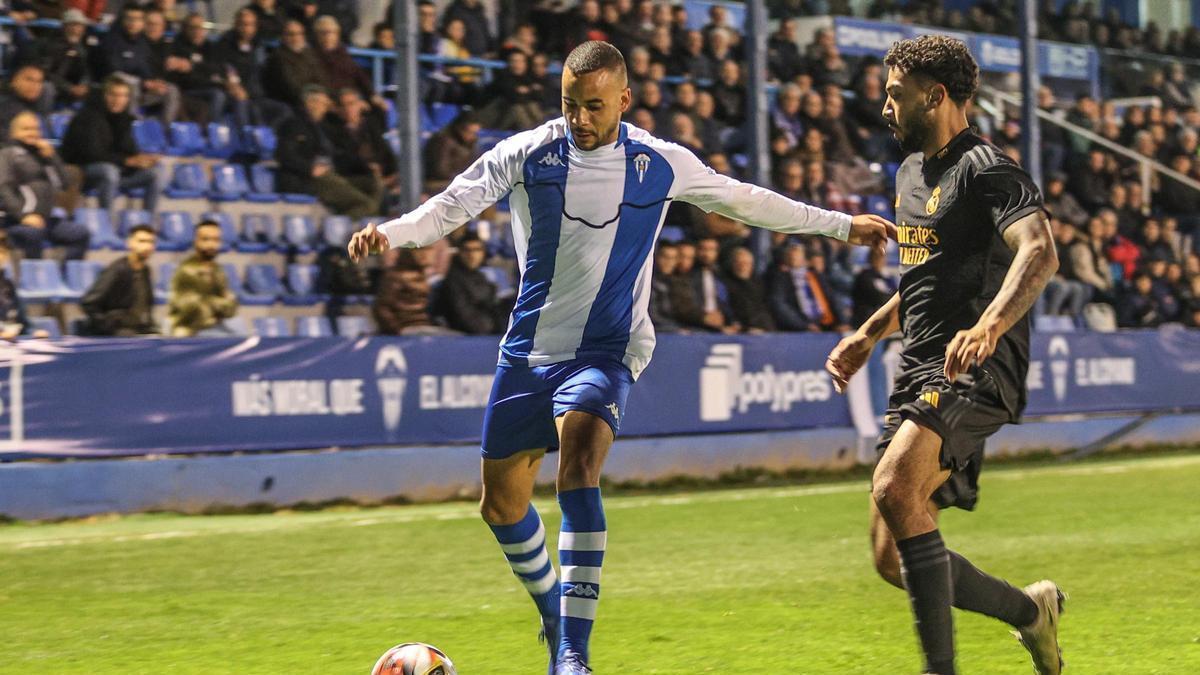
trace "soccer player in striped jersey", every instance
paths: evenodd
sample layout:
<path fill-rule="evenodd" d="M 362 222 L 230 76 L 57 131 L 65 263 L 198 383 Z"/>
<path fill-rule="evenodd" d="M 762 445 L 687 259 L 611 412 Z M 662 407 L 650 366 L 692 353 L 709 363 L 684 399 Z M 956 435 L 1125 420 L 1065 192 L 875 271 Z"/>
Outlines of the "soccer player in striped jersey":
<path fill-rule="evenodd" d="M 426 246 L 452 232 L 509 192 L 514 236 L 521 275 L 519 295 L 500 349 L 498 368 L 484 422 L 482 445 L 483 519 L 490 525 L 512 569 L 535 599 L 549 646 L 551 675 L 590 674 L 588 644 L 600 592 L 600 574 L 606 543 L 606 525 L 599 487 L 601 466 L 618 431 L 631 385 L 650 361 L 656 337 L 648 313 L 653 248 L 670 202 L 676 199 L 754 225 L 785 233 L 823 235 L 857 244 L 883 248 L 896 226 L 875 215 L 851 216 L 795 202 L 773 192 L 714 173 L 688 150 L 620 121 L 632 103 L 623 56 L 608 43 L 593 41 L 578 46 L 565 60 L 562 87 L 563 117 L 505 139 L 475 162 L 444 191 L 405 216 L 356 233 L 348 247 L 354 260 L 389 248 Z M 558 544 L 562 578 L 558 578 L 546 548 L 543 522 L 529 501 L 545 451 L 559 450 L 557 484 L 562 523 Z"/>

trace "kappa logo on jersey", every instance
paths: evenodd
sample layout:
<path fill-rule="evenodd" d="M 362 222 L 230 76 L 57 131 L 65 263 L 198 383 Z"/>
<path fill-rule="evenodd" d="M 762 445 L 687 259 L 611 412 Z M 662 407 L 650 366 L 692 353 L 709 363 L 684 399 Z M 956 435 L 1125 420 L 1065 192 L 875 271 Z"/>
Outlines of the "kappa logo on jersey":
<path fill-rule="evenodd" d="M 563 595 L 584 598 L 598 599 L 598 592 L 593 585 L 581 583 L 578 583 L 568 586 L 564 583 Z"/>
<path fill-rule="evenodd" d="M 940 201 L 941 187 L 939 186 L 933 190 L 932 195 L 926 204 L 925 209 L 927 215 L 933 215 L 936 211 L 939 205 Z"/>
<path fill-rule="evenodd" d="M 638 177 L 639 185 L 643 182 L 646 173 L 649 167 L 651 161 L 649 156 L 643 153 L 637 155 L 634 159 L 634 164 Z"/>
<path fill-rule="evenodd" d="M 551 152 L 549 152 L 541 158 L 537 163 L 546 166 L 563 166 L 563 163 L 559 156 Z"/>

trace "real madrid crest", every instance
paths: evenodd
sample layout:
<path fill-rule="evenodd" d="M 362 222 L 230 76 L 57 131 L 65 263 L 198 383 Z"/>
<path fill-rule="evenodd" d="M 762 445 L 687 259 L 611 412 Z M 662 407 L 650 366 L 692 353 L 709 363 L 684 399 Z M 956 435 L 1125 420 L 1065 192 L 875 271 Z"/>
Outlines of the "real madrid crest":
<path fill-rule="evenodd" d="M 938 207 L 940 199 L 941 187 L 939 186 L 933 190 L 932 195 L 926 204 L 925 209 L 927 215 L 933 215 Z"/>
<path fill-rule="evenodd" d="M 633 159 L 638 178 L 639 183 L 640 185 L 643 181 L 651 160 L 649 156 L 644 153 L 640 153 Z"/>

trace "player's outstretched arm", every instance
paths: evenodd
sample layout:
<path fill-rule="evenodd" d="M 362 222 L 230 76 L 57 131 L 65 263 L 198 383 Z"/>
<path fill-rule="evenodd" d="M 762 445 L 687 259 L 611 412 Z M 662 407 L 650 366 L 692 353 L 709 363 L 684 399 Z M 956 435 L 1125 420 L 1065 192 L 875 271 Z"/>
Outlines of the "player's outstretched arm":
<path fill-rule="evenodd" d="M 381 253 L 391 248 L 418 248 L 429 245 L 451 233 L 503 197 L 511 188 L 520 163 L 520 139 L 513 137 L 498 144 L 479 158 L 461 174 L 455 178 L 447 188 L 412 211 L 378 226 L 372 224 L 352 236 L 348 249 L 351 259 L 357 262 L 369 255 Z"/>
<path fill-rule="evenodd" d="M 863 367 L 878 341 L 899 329 L 899 317 L 900 297 L 897 292 L 861 326 L 854 332 L 842 339 L 828 356 L 825 367 L 832 378 L 837 393 L 844 393 L 850 379 Z"/>
<path fill-rule="evenodd" d="M 1015 255 L 999 291 L 982 314 L 976 325 L 970 329 L 958 332 L 947 347 L 944 374 L 951 381 L 973 365 L 983 363 L 995 350 L 998 339 L 1023 317 L 1032 307 L 1047 283 L 1058 269 L 1058 260 L 1049 222 L 1044 212 L 1040 210 L 1016 220 L 1003 231 L 1003 238 Z"/>
<path fill-rule="evenodd" d="M 675 199 L 692 204 L 707 212 L 716 212 L 749 225 L 790 234 L 818 234 L 860 245 L 884 247 L 888 238 L 896 239 L 896 226 L 880 216 L 872 215 L 853 216 L 795 201 L 762 187 L 740 181 L 717 173 L 686 151 L 681 151 L 683 156 L 677 168 L 684 186 Z"/>

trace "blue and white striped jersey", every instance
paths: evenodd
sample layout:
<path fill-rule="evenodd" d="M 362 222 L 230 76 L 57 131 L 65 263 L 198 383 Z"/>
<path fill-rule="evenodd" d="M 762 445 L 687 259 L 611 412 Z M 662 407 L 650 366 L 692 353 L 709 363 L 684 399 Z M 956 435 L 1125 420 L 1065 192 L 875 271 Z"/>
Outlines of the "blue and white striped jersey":
<path fill-rule="evenodd" d="M 580 150 L 572 141 L 566 121 L 560 118 L 500 142 L 462 173 L 444 191 L 411 212 L 380 227 L 393 247 L 423 247 L 452 232 L 511 191 L 512 225 L 521 278 L 518 297 L 500 349 L 501 364 L 540 366 L 584 357 L 611 356 L 622 359 L 636 378 L 650 361 L 656 339 L 648 311 L 654 245 L 671 200 L 683 201 L 746 223 L 785 233 L 816 234 L 847 240 L 851 216 L 796 202 L 770 191 L 716 173 L 683 147 L 654 137 L 640 129 L 622 122 L 617 143 L 590 151 Z"/>

